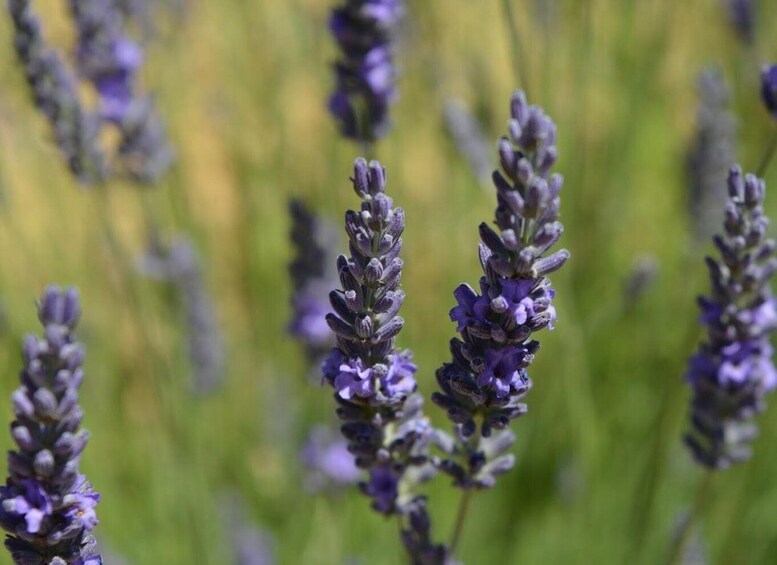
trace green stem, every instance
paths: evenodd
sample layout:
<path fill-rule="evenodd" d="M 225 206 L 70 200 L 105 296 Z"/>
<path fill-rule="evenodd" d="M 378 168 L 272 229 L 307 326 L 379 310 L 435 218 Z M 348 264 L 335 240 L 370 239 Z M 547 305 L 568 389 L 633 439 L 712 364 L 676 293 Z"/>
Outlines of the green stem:
<path fill-rule="evenodd" d="M 756 176 L 763 177 L 769 165 L 777 147 L 777 130 L 773 135 L 770 141 L 766 151 L 760 162 L 760 163 L 756 171 Z"/>
<path fill-rule="evenodd" d="M 455 555 L 455 553 L 461 537 L 472 497 L 472 489 L 466 489 L 461 498 L 453 531 L 449 545 L 451 556 Z"/>
<path fill-rule="evenodd" d="M 510 0 L 502 0 L 502 7 L 504 11 L 504 17 L 508 32 L 510 42 L 511 60 L 514 72 L 515 78 L 519 83 L 528 99 L 530 98 L 529 91 L 529 84 L 526 72 L 524 55 L 519 35 L 516 28 L 513 8 Z"/>
<path fill-rule="evenodd" d="M 682 560 L 696 524 L 699 520 L 703 509 L 711 486 L 714 472 L 708 470 L 699 485 L 688 518 L 682 526 L 682 529 L 676 537 L 670 549 L 667 565 L 678 565 Z"/>

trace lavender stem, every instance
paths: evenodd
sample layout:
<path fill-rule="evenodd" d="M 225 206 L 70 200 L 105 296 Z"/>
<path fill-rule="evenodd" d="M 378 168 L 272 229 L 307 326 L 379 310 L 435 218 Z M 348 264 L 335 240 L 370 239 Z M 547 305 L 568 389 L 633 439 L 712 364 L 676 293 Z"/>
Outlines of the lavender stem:
<path fill-rule="evenodd" d="M 761 160 L 759 165 L 756 171 L 756 176 L 760 177 L 764 176 L 770 162 L 777 148 L 777 132 L 776 130 L 771 139 L 764 155 Z"/>
<path fill-rule="evenodd" d="M 525 69 L 522 45 L 515 24 L 514 13 L 511 0 L 502 0 L 502 6 L 505 14 L 504 18 L 508 33 L 510 42 L 511 60 L 514 72 L 515 79 L 521 82 L 519 86 L 524 92 L 527 98 L 530 98 L 530 92 L 529 83 Z"/>
<path fill-rule="evenodd" d="M 463 492 L 460 501 L 455 524 L 449 545 L 451 556 L 455 555 L 456 550 L 461 537 L 468 513 L 469 508 L 472 497 L 472 489 L 468 489 Z"/>
<path fill-rule="evenodd" d="M 687 519 L 683 524 L 671 547 L 668 560 L 666 565 L 677 565 L 681 563 L 687 546 L 691 538 L 695 525 L 699 520 L 712 484 L 714 474 L 712 470 L 707 470 L 697 488 L 696 494 Z"/>

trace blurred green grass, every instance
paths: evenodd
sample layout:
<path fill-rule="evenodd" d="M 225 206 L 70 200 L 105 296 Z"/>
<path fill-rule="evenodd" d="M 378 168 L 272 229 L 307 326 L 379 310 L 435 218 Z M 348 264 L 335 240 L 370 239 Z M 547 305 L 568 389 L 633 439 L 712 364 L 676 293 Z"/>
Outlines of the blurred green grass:
<path fill-rule="evenodd" d="M 142 213 L 135 187 L 113 186 L 106 198 L 74 185 L 50 143 L 47 126 L 32 107 L 13 56 L 8 18 L 0 24 L 0 169 L 4 196 L 0 207 L 0 296 L 7 312 L 7 329 L 0 337 L 0 399 L 16 388 L 21 335 L 37 330 L 33 302 L 48 281 L 78 285 L 85 307 L 80 336 L 88 348 L 83 403 L 92 439 L 82 466 L 101 493 L 99 539 L 135 563 L 229 563 L 229 547 L 220 518 L 221 492 L 237 488 L 249 501 L 252 519 L 273 531 L 281 563 L 339 564 L 352 555 L 369 564 L 400 563 L 395 526 L 372 514 L 357 493 L 326 499 L 303 492 L 297 450 L 308 424 L 331 418 L 330 394 L 310 388 L 297 347 L 283 334 L 288 312 L 286 200 L 300 195 L 334 219 L 355 203 L 347 178 L 357 149 L 339 138 L 324 108 L 334 50 L 325 25 L 330 2 L 319 0 L 191 1 L 188 17 L 161 19 L 159 39 L 149 45 L 145 82 L 155 91 L 179 160 L 164 182 L 146 195 L 170 231 L 191 233 L 202 252 L 228 350 L 228 380 L 216 396 L 192 398 L 179 321 L 168 305 L 168 290 L 136 275 L 129 279 L 136 299 L 128 299 L 127 279 L 105 244 L 102 225 L 105 213 L 129 250 L 142 252 Z M 560 170 L 565 176 L 562 211 L 572 262 L 553 279 L 558 291 L 558 330 L 545 334 L 534 366 L 529 415 L 516 423 L 518 466 L 492 490 L 477 496 L 461 550 L 466 563 L 660 563 L 678 512 L 689 505 L 699 473 L 680 444 L 689 393 L 681 380 L 686 359 L 699 339 L 694 298 L 707 287 L 700 249 L 691 244 L 683 164 L 694 123 L 695 76 L 708 63 L 721 65 L 734 89 L 742 165 L 754 168 L 771 129 L 756 94 L 760 57 L 775 57 L 768 33 L 777 11 L 762 2 L 759 45 L 751 50 L 738 44 L 717 1 L 547 0 L 556 16 L 543 26 L 538 1 L 515 0 L 517 32 L 522 42 L 532 102 L 542 105 L 559 125 Z M 454 329 L 447 317 L 456 283 L 478 281 L 477 224 L 493 215 L 493 195 L 479 186 L 443 129 L 442 108 L 446 97 L 462 98 L 477 109 L 491 139 L 503 132 L 510 92 L 517 86 L 499 0 L 411 0 L 394 129 L 378 148 L 396 203 L 407 210 L 404 287 L 408 295 L 400 344 L 414 349 L 422 392 L 430 393 Z M 774 410 L 762 417 L 754 461 L 719 476 L 703 525 L 703 542 L 715 563 L 773 563 L 777 557 L 773 513 L 777 500 L 777 453 L 770 449 L 777 420 Z M 624 309 L 622 287 L 636 255 L 651 254 L 660 262 L 660 278 L 639 303 Z M 439 477 L 429 490 L 438 538 L 450 532 L 458 495 Z M 68 32 L 59 1 L 36 2 L 54 39 L 67 46 Z M 638 556 L 634 554 L 635 527 L 641 523 L 647 535 Z M 10 421 L 10 402 L 0 402 L 0 421 Z M 441 413 L 429 406 L 434 422 L 446 425 Z"/>

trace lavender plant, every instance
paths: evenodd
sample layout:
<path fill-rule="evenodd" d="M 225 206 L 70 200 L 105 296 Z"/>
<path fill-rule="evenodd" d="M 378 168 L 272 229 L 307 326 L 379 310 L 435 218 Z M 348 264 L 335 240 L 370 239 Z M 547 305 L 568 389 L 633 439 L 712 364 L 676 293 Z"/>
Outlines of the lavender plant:
<path fill-rule="evenodd" d="M 76 289 L 63 290 L 51 285 L 38 303 L 38 316 L 45 329 L 42 339 L 29 334 L 25 339 L 23 349 L 24 368 L 21 373 L 21 386 L 12 395 L 15 418 L 11 425 L 11 434 L 18 448 L 8 453 L 9 476 L 4 487 L 0 488 L 0 524 L 7 533 L 5 544 L 16 565 L 99 565 L 103 561 L 94 552 L 94 539 L 90 533 L 97 524 L 94 508 L 100 498 L 79 470 L 80 456 L 88 441 L 88 431 L 80 429 L 83 413 L 78 403 L 78 391 L 83 379 L 83 346 L 74 340 L 73 331 L 81 314 Z"/>
<path fill-rule="evenodd" d="M 142 50 L 126 35 L 122 5 L 114 0 L 71 0 L 70 5 L 78 36 L 75 58 L 77 75 L 43 39 L 39 19 L 33 14 L 29 0 L 9 0 L 8 7 L 15 33 L 14 45 L 37 107 L 51 123 L 58 146 L 76 179 L 85 184 L 102 184 L 117 173 L 141 183 L 153 183 L 169 166 L 172 155 L 166 140 L 161 122 L 154 111 L 151 98 L 138 95 L 135 76 L 142 62 Z M 77 77 L 89 83 L 97 94 L 98 106 L 96 110 L 88 109 L 82 101 Z M 120 138 L 116 147 L 108 151 L 100 143 L 101 132 L 110 125 L 118 129 Z"/>
<path fill-rule="evenodd" d="M 777 267 L 774 251 L 777 245 L 774 240 L 766 238 L 768 219 L 764 214 L 765 183 L 752 174 L 744 176 L 739 168 L 731 168 L 728 179 L 729 198 L 724 207 L 723 234 L 712 239 L 720 255 L 720 260 L 706 258 L 710 274 L 711 296 L 700 298 L 701 320 L 707 330 L 707 339 L 691 359 L 686 377 L 692 388 L 691 415 L 692 430 L 684 438 L 698 464 L 713 469 L 724 469 L 735 463 L 749 459 L 751 454 L 750 443 L 758 431 L 752 419 L 765 408 L 764 396 L 777 386 L 777 373 L 772 362 L 773 351 L 768 336 L 777 328 L 777 304 L 770 291 L 769 282 Z"/>
<path fill-rule="evenodd" d="M 555 292 L 546 276 L 562 267 L 569 257 L 567 250 L 550 252 L 562 234 L 563 226 L 557 221 L 563 177 L 550 171 L 557 158 L 555 124 L 538 107 L 529 105 L 522 91 L 514 94 L 511 101 L 511 118 L 508 125 L 509 136 L 499 142 L 499 155 L 503 173 L 495 170 L 493 179 L 497 192 L 496 231 L 483 222 L 480 226 L 480 261 L 484 272 L 479 293 L 464 283 L 453 292 L 458 305 L 449 312 L 461 337 L 451 340 L 452 361 L 438 369 L 436 378 L 442 391 L 434 393 L 432 400 L 445 410 L 454 425 L 457 440 L 454 449 L 441 463 L 441 469 L 454 478 L 454 484 L 464 490 L 493 487 L 497 476 L 513 468 L 514 456 L 505 453 L 515 439 L 506 426 L 528 410 L 522 401 L 532 386 L 527 370 L 540 344 L 532 338 L 534 333 L 553 324 L 556 314 L 552 302 Z M 494 436 L 493 430 L 505 430 Z"/>
<path fill-rule="evenodd" d="M 772 64 L 762 66 L 761 75 L 761 96 L 764 104 L 773 119 L 777 120 L 777 65 Z"/>
<path fill-rule="evenodd" d="M 71 0 L 70 5 L 78 36 L 76 55 L 77 68 L 81 77 L 91 83 L 98 95 L 100 115 L 104 121 L 114 124 L 119 129 L 120 139 L 116 153 L 118 164 L 130 179 L 143 184 L 152 184 L 167 170 L 172 158 L 172 154 L 166 140 L 161 122 L 155 111 L 150 97 L 140 95 L 136 82 L 137 72 L 141 65 L 143 56 L 140 46 L 129 38 L 125 31 L 125 18 L 122 4 L 113 0 Z"/>
<path fill-rule="evenodd" d="M 735 118 L 729 110 L 730 92 L 721 73 L 714 69 L 708 69 L 701 74 L 698 81 L 699 104 L 697 110 L 695 135 L 687 160 L 687 167 L 690 189 L 690 209 L 696 243 L 707 242 L 715 232 L 718 222 L 719 210 L 726 198 L 725 178 L 728 171 L 736 159 L 736 125 Z"/>
<path fill-rule="evenodd" d="M 330 97 L 329 110 L 338 123 L 341 133 L 346 137 L 364 144 L 372 143 L 384 135 L 389 129 L 389 110 L 396 94 L 395 88 L 396 70 L 393 62 L 394 42 L 400 20 L 404 11 L 402 0 L 344 0 L 344 4 L 332 10 L 330 21 L 330 29 L 341 51 L 341 57 L 335 64 L 335 91 Z"/>
<path fill-rule="evenodd" d="M 353 188 L 362 201 L 360 212 L 348 211 L 345 216 L 345 225 L 349 240 L 350 257 L 342 255 L 336 260 L 342 288 L 331 292 L 330 299 L 334 312 L 327 315 L 327 322 L 337 337 L 337 347 L 332 350 L 323 366 L 323 377 L 334 389 L 338 416 L 343 423 L 341 430 L 355 459 L 357 466 L 369 472 L 369 480 L 361 485 L 362 491 L 371 499 L 374 510 L 387 515 L 396 514 L 402 518 L 403 541 L 412 563 L 445 563 L 448 549 L 431 541 L 425 498 L 415 494 L 416 486 L 431 477 L 435 470 L 430 464 L 429 445 L 437 440 L 435 432 L 422 411 L 422 397 L 416 393 L 417 385 L 414 375 L 417 369 L 409 352 L 396 349 L 395 339 L 405 323 L 398 313 L 405 297 L 399 286 L 403 264 L 399 256 L 405 224 L 404 213 L 385 192 L 386 178 L 384 169 L 377 161 L 367 162 L 360 158 L 354 164 Z"/>

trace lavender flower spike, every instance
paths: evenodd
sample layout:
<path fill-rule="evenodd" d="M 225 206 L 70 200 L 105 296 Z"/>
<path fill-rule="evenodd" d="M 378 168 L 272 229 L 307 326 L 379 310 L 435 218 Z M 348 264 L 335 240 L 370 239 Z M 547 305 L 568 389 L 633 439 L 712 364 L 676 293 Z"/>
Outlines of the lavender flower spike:
<path fill-rule="evenodd" d="M 326 321 L 326 314 L 333 312 L 328 299 L 328 294 L 337 281 L 337 274 L 328 250 L 334 246 L 335 242 L 329 226 L 319 218 L 300 201 L 292 200 L 289 204 L 289 210 L 292 223 L 291 240 L 295 255 L 289 266 L 289 273 L 294 289 L 292 297 L 292 319 L 288 328 L 289 333 L 304 346 L 308 360 L 315 365 L 320 377 L 320 364 L 335 344 L 335 338 Z"/>
<path fill-rule="evenodd" d="M 453 422 L 459 440 L 450 457 L 442 462 L 442 469 L 453 477 L 458 487 L 465 488 L 485 488 L 493 485 L 496 476 L 509 470 L 513 464 L 513 456 L 504 454 L 514 439 L 509 431 L 492 437 L 492 431 L 505 429 L 511 421 L 527 411 L 522 401 L 532 384 L 526 371 L 540 344 L 531 338 L 535 332 L 552 325 L 557 318 L 552 302 L 555 294 L 547 275 L 563 266 L 570 254 L 565 250 L 552 252 L 564 229 L 558 220 L 562 176 L 549 173 L 557 158 L 555 124 L 538 107 L 528 105 L 523 92 L 516 92 L 511 99 L 511 118 L 508 124 L 509 136 L 499 142 L 499 156 L 504 175 L 496 170 L 492 177 L 497 190 L 496 231 L 484 223 L 480 225 L 480 259 L 484 274 L 480 280 L 480 293 L 463 283 L 453 292 L 458 305 L 450 311 L 450 318 L 456 322 L 460 338 L 451 341 L 452 360 L 437 370 L 437 380 L 442 391 L 433 394 L 433 401 L 445 410 Z"/>
<path fill-rule="evenodd" d="M 384 135 L 389 127 L 389 108 L 395 97 L 395 86 L 396 72 L 393 61 L 393 43 L 404 8 L 401 0 L 344 0 L 344 4 L 333 10 L 330 20 L 330 29 L 342 53 L 341 58 L 335 63 L 336 83 L 335 91 L 329 102 L 329 110 L 338 122 L 341 132 L 345 137 L 365 143 L 371 143 Z"/>
<path fill-rule="evenodd" d="M 724 180 L 730 168 L 736 161 L 736 121 L 729 109 L 730 99 L 729 89 L 722 74 L 716 69 L 708 69 L 701 73 L 698 82 L 699 103 L 696 116 L 696 132 L 687 160 L 687 171 L 690 187 L 689 202 L 696 243 L 707 243 L 717 229 L 720 208 L 726 199 L 726 189 Z"/>
<path fill-rule="evenodd" d="M 168 145 L 160 119 L 155 113 L 150 96 L 140 97 L 136 83 L 137 72 L 142 63 L 143 55 L 140 46 L 128 37 L 125 31 L 125 16 L 120 3 L 109 0 L 70 0 L 71 12 L 78 31 L 78 45 L 76 51 L 76 59 L 80 75 L 92 84 L 98 96 L 101 117 L 104 121 L 115 124 L 118 128 L 121 136 L 118 149 L 118 159 L 124 173 L 137 183 L 152 184 L 166 171 L 172 160 L 172 153 Z"/>
<path fill-rule="evenodd" d="M 777 386 L 777 372 L 772 362 L 772 349 L 768 335 L 777 328 L 777 303 L 771 293 L 769 282 L 777 267 L 774 253 L 777 243 L 765 237 L 768 221 L 763 211 L 765 183 L 753 175 L 744 176 L 739 168 L 731 168 L 728 180 L 729 198 L 724 207 L 723 234 L 713 239 L 721 260 L 706 259 L 710 273 L 711 297 L 700 297 L 701 321 L 707 326 L 708 338 L 690 360 L 686 378 L 692 386 L 691 417 L 692 430 L 684 438 L 698 463 L 712 469 L 725 469 L 733 463 L 747 460 L 751 453 L 749 444 L 758 431 L 751 420 L 765 408 L 764 395 Z"/>
<path fill-rule="evenodd" d="M 75 289 L 62 290 L 53 286 L 47 289 L 38 305 L 39 318 L 44 327 L 44 338 L 29 335 L 25 338 L 23 352 L 25 367 L 21 373 L 22 386 L 11 395 L 16 419 L 11 423 L 11 434 L 18 448 L 8 453 L 9 475 L 5 486 L 0 488 L 0 524 L 7 533 L 5 545 L 17 565 L 47 564 L 70 565 L 101 565 L 102 559 L 94 553 L 94 538 L 89 534 L 98 523 L 94 509 L 100 498 L 78 469 L 81 455 L 90 435 L 80 427 L 83 414 L 78 404 L 78 390 L 83 379 L 83 347 L 71 335 L 81 313 Z"/>
<path fill-rule="evenodd" d="M 755 31 L 757 0 L 726 0 L 728 12 L 728 19 L 736 32 L 744 43 L 748 44 L 752 44 L 754 40 Z"/>
<path fill-rule="evenodd" d="M 99 118 L 85 111 L 79 98 L 76 81 L 58 54 L 46 45 L 42 36 L 39 19 L 33 14 L 29 0 L 9 0 L 8 7 L 14 29 L 14 46 L 19 60 L 24 69 L 27 82 L 32 92 L 35 104 L 51 124 L 57 144 L 73 175 L 84 184 L 100 183 L 106 175 L 104 157 L 98 145 L 99 127 Z"/>
<path fill-rule="evenodd" d="M 422 563 L 419 553 L 428 537 L 421 527 L 425 523 L 416 516 L 425 506 L 424 498 L 413 495 L 413 487 L 435 473 L 429 462 L 428 447 L 438 436 L 422 412 L 422 398 L 416 391 L 417 385 L 414 375 L 417 369 L 409 352 L 396 350 L 395 339 L 405 322 L 397 315 L 404 300 L 404 294 L 399 288 L 402 266 L 399 256 L 405 224 L 404 214 L 385 193 L 386 181 L 385 171 L 378 162 L 358 159 L 354 167 L 353 186 L 362 203 L 360 212 L 348 211 L 345 216 L 346 231 L 350 239 L 350 258 L 342 255 L 336 260 L 342 288 L 329 294 L 333 312 L 326 318 L 337 339 L 337 347 L 333 349 L 323 366 L 323 378 L 334 388 L 338 415 L 343 423 L 341 430 L 348 442 L 348 450 L 356 456 L 356 466 L 369 471 L 369 480 L 362 485 L 362 491 L 372 499 L 374 509 L 385 514 L 400 514 L 405 521 L 406 547 L 414 563 Z"/>

